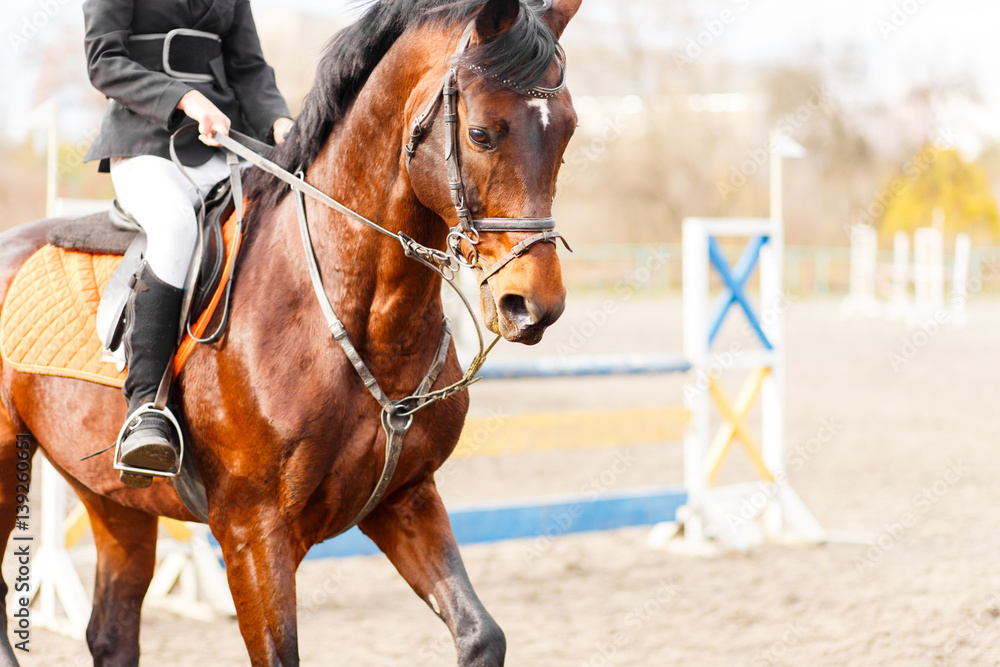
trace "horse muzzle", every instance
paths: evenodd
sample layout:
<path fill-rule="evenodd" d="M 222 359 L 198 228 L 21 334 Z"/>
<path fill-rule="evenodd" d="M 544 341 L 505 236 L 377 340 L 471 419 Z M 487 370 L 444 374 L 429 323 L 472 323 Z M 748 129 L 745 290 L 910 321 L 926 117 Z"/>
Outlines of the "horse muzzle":
<path fill-rule="evenodd" d="M 565 308 L 565 290 L 561 289 L 551 296 L 546 297 L 536 294 L 530 295 L 514 291 L 503 292 L 497 299 L 488 284 L 484 283 L 481 290 L 481 305 L 486 326 L 495 333 L 499 334 L 507 341 L 531 345 L 540 342 L 546 329 L 560 317 Z"/>

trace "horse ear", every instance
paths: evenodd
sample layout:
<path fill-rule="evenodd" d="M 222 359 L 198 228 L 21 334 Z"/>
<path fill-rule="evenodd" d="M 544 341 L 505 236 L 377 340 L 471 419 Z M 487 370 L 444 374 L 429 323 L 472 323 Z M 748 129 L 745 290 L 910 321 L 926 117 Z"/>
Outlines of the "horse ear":
<path fill-rule="evenodd" d="M 518 16 L 520 9 L 520 0 L 488 0 L 476 17 L 475 24 L 474 42 L 482 43 L 499 36 L 513 26 Z"/>
<path fill-rule="evenodd" d="M 556 38 L 559 39 L 571 19 L 575 16 L 581 5 L 582 0 L 553 0 L 553 7 L 543 16 Z"/>

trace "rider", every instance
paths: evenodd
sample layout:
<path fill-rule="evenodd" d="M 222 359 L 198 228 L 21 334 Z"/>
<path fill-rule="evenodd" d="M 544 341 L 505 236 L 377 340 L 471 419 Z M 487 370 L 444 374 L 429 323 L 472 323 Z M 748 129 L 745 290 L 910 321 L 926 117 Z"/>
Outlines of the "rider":
<path fill-rule="evenodd" d="M 166 471 L 176 466 L 176 436 L 167 418 L 153 411 L 133 420 L 132 415 L 143 404 L 152 402 L 177 342 L 183 289 L 198 235 L 195 207 L 199 201 L 196 187 L 203 193 L 228 175 L 226 160 L 212 133 L 228 134 L 231 129 L 280 144 L 292 125 L 290 112 L 276 85 L 273 69 L 265 62 L 248 0 L 85 0 L 83 4 L 86 31 L 85 42 L 90 81 L 112 101 L 85 160 L 100 160 L 100 171 L 110 172 L 119 205 L 137 221 L 147 236 L 147 245 L 126 310 L 124 341 L 128 370 L 123 392 L 128 403 L 129 424 L 121 449 L 121 463 L 140 469 Z M 195 185 L 191 184 L 169 158 L 170 134 L 191 119 L 197 122 L 200 144 L 193 132 L 178 136 L 175 150 Z M 150 485 L 151 477 L 122 473 L 122 481 L 141 488 Z"/>

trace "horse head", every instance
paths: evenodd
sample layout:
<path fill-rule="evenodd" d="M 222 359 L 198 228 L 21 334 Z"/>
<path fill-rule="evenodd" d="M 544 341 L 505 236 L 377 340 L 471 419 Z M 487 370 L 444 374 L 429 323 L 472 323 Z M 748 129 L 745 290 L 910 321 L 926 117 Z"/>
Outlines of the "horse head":
<path fill-rule="evenodd" d="M 486 327 L 510 341 L 535 345 L 546 330 L 564 311 L 566 290 L 562 280 L 551 211 L 561 159 L 578 122 L 569 92 L 565 88 L 565 61 L 557 41 L 581 0 L 557 0 L 553 3 L 522 3 L 517 0 L 488 0 L 475 17 L 455 50 L 454 37 L 436 50 L 406 109 L 414 120 L 406 152 L 411 185 L 420 202 L 438 214 L 452 229 L 448 243 L 479 275 L 481 310 Z M 421 118 L 430 90 L 445 98 L 438 109 L 434 96 Z M 441 63 L 453 73 L 441 84 Z"/>

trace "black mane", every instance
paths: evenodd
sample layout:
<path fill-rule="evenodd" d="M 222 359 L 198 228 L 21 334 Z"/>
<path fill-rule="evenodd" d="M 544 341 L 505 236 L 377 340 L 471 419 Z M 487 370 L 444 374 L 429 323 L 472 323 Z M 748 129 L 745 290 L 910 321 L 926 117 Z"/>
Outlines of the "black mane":
<path fill-rule="evenodd" d="M 370 6 L 359 20 L 336 35 L 329 43 L 318 67 L 314 86 L 306 98 L 303 108 L 285 142 L 274 149 L 271 159 L 285 169 L 293 172 L 311 165 L 336 123 L 342 118 L 376 66 L 402 34 L 408 29 L 429 23 L 448 25 L 471 20 L 485 4 L 485 0 L 379 0 Z M 556 52 L 556 39 L 540 16 L 551 7 L 551 0 L 521 0 L 521 12 L 514 26 L 496 38 L 469 49 L 462 61 L 463 66 L 476 68 L 476 72 L 517 90 L 529 89 L 537 85 L 548 69 Z M 268 206 L 277 204 L 290 189 L 280 181 L 258 169 L 253 169 L 246 176 L 247 196 L 259 205 Z"/>

